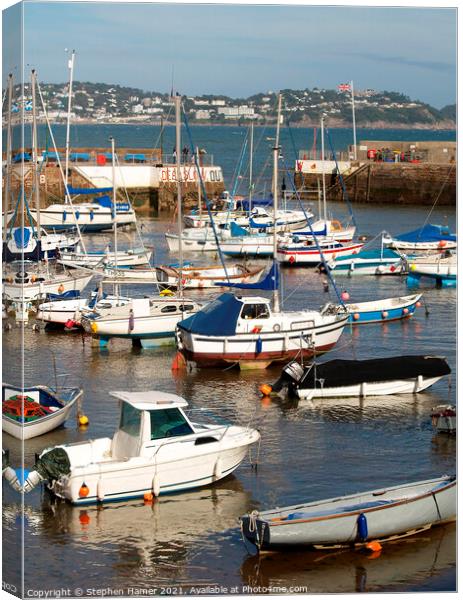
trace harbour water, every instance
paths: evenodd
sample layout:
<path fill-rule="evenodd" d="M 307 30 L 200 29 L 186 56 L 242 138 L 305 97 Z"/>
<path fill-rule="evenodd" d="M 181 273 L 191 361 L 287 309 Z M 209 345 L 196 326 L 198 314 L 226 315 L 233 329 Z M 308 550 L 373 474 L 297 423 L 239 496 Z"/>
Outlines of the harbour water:
<path fill-rule="evenodd" d="M 449 474 L 456 470 L 456 439 L 433 431 L 429 414 L 433 405 L 455 403 L 456 339 L 456 290 L 422 286 L 425 303 L 410 320 L 346 329 L 334 350 L 326 358 L 368 358 L 406 354 L 433 354 L 446 357 L 453 374 L 419 395 L 309 402 L 261 399 L 258 389 L 263 382 L 273 382 L 280 374 L 279 367 L 260 371 L 215 370 L 171 372 L 174 347 L 147 350 L 133 349 L 125 339 L 111 342 L 109 350 L 102 351 L 79 333 L 34 331 L 29 324 L 24 331 L 24 357 L 21 356 L 21 330 L 15 326 L 3 335 L 3 381 L 21 383 L 21 360 L 24 359 L 24 384 L 55 383 L 54 360 L 59 381 L 84 388 L 83 408 L 90 421 L 88 429 L 79 429 L 71 418 L 65 427 L 27 442 L 24 451 L 25 468 L 32 468 L 35 453 L 56 444 L 112 435 L 118 421 L 117 402 L 108 391 L 157 389 L 184 395 L 192 408 L 203 407 L 226 415 L 232 421 L 258 427 L 263 442 L 232 476 L 213 486 L 188 493 L 162 497 L 151 505 L 142 500 L 82 509 L 54 500 L 40 488 L 24 497 L 24 520 L 21 516 L 21 497 L 3 483 L 3 529 L 4 573 L 11 573 L 11 584 L 21 591 L 19 550 L 22 543 L 26 549 L 24 592 L 69 588 L 75 595 L 96 595 L 92 590 L 106 590 L 112 596 L 135 595 L 138 590 L 151 590 L 152 594 L 222 593 L 400 591 L 448 591 L 456 589 L 456 537 L 454 524 L 434 529 L 413 538 L 385 546 L 377 558 L 351 551 L 317 553 L 293 552 L 288 555 L 250 556 L 241 538 L 237 518 L 249 510 L 318 499 Z M 429 217 L 427 209 L 419 207 L 361 207 L 354 207 L 360 234 L 376 235 L 384 229 L 396 234 L 418 227 Z M 322 276 L 309 269 L 283 269 L 282 292 L 286 308 L 319 307 L 336 296 L 323 291 Z M 403 277 L 337 278 L 338 287 L 349 291 L 352 303 L 408 294 Z M 171 226 L 167 219 L 142 219 L 144 242 L 156 248 L 155 263 L 174 262 L 176 258 L 168 254 L 162 233 Z M 21 443 L 5 434 L 2 447 L 10 449 L 10 462 L 18 467 L 21 460 Z M 429 222 L 455 224 L 455 210 L 435 208 Z M 109 236 L 92 235 L 93 245 L 104 246 Z M 347 213 L 344 205 L 329 207 L 338 216 Z M 212 257 L 190 256 L 191 260 L 206 264 Z M 196 297 L 207 299 L 206 293 L 192 292 Z M 28 568 L 28 557 L 33 557 L 33 568 Z M 140 293 L 151 293 L 145 286 Z"/>

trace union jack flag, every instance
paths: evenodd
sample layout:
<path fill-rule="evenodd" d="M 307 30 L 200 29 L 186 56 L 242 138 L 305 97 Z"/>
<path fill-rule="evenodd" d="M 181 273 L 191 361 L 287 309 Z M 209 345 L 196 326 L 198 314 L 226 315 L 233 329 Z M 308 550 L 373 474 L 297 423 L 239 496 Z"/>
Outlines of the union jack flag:
<path fill-rule="evenodd" d="M 347 92 L 351 91 L 351 85 L 348 83 L 338 84 L 337 88 L 339 92 Z"/>

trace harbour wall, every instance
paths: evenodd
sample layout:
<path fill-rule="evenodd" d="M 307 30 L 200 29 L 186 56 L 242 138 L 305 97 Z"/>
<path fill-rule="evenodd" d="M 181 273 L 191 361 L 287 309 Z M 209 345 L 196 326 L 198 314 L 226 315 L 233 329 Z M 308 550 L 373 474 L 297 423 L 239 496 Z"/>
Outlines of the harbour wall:
<path fill-rule="evenodd" d="M 342 171 L 344 185 L 350 201 L 358 203 L 383 204 L 407 204 L 432 205 L 437 201 L 439 205 L 456 206 L 456 163 L 447 164 L 427 163 L 393 163 L 369 161 L 365 162 L 352 162 L 351 166 Z M 321 188 L 322 168 L 313 168 L 314 162 L 324 161 L 297 161 L 294 178 L 296 187 L 303 198 L 314 199 Z M 341 180 L 333 166 L 328 164 L 324 169 L 327 200 L 342 200 L 343 194 Z M 301 167 L 301 163 L 306 163 Z"/>

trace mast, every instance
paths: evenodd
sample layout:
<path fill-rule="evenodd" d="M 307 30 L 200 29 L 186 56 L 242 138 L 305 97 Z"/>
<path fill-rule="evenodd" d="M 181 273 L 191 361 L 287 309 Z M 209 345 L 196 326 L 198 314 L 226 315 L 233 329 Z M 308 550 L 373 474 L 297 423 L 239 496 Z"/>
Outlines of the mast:
<path fill-rule="evenodd" d="M 250 139 L 250 145 L 249 176 L 249 205 L 248 210 L 251 214 L 252 203 L 253 183 L 253 156 L 254 134 L 254 123 L 252 120 L 251 124 Z"/>
<path fill-rule="evenodd" d="M 327 221 L 326 198 L 326 194 L 325 171 L 325 153 L 324 138 L 325 140 L 324 133 L 324 127 L 325 115 L 323 114 L 321 118 L 321 137 L 322 159 L 322 188 L 323 210 L 323 218 L 325 222 L 325 227 Z"/>
<path fill-rule="evenodd" d="M 32 69 L 31 74 L 32 102 L 32 117 L 33 121 L 32 130 L 32 159 L 34 171 L 34 189 L 36 213 L 37 236 L 39 243 L 41 239 L 40 203 L 40 196 L 38 172 L 38 150 L 37 152 L 38 145 L 37 130 L 36 107 L 36 74 L 35 69 Z"/>
<path fill-rule="evenodd" d="M 117 265 L 118 267 L 117 258 L 118 246 L 117 229 L 117 225 L 116 221 L 117 217 L 117 206 L 116 202 L 117 198 L 116 176 L 115 165 L 115 142 L 114 137 L 111 136 L 110 139 L 111 143 L 112 161 L 112 185 L 113 189 L 112 194 L 112 215 L 113 223 L 114 245 L 114 265 L 116 277 L 117 280 Z M 116 282 L 115 289 L 115 295 L 119 297 L 119 287 Z"/>
<path fill-rule="evenodd" d="M 198 173 L 196 173 L 198 180 L 197 190 L 198 198 L 198 211 L 200 219 L 201 219 L 202 213 L 202 199 L 201 182 L 201 178 Z M 196 150 L 196 158 L 198 166 L 199 166 L 199 148 L 197 145 Z"/>
<path fill-rule="evenodd" d="M 353 132 L 354 154 L 354 160 L 357 160 L 357 148 L 356 129 L 355 110 L 354 89 L 354 83 L 352 79 L 351 84 L 351 88 L 352 110 Z"/>
<path fill-rule="evenodd" d="M 69 76 L 68 105 L 67 117 L 66 134 L 66 141 L 65 164 L 65 188 L 67 191 L 68 181 L 68 167 L 69 161 L 70 139 L 70 118 L 71 112 L 72 94 L 73 76 L 74 64 L 75 52 L 76 51 L 72 50 L 71 58 L 68 62 Z"/>
<path fill-rule="evenodd" d="M 8 101 L 7 132 L 6 159 L 6 172 L 4 196 L 5 200 L 4 205 L 3 234 L 3 241 L 6 242 L 7 238 L 9 205 L 10 201 L 10 186 L 11 164 L 11 148 L 12 144 L 11 127 L 12 96 L 13 92 L 13 76 L 11 72 L 8 76 Z"/>
<path fill-rule="evenodd" d="M 279 146 L 280 124 L 281 110 L 282 96 L 279 92 L 278 99 L 277 122 L 275 145 L 273 151 L 273 195 L 274 211 L 273 244 L 273 256 L 275 263 L 277 259 L 277 222 L 278 200 L 278 161 L 280 149 Z M 273 307 L 275 314 L 280 312 L 279 292 L 276 286 L 273 292 Z"/>
<path fill-rule="evenodd" d="M 181 96 L 177 93 L 174 98 L 176 121 L 176 168 L 177 190 L 177 210 L 178 224 L 179 246 L 179 278 L 178 289 L 180 295 L 183 291 L 182 280 L 183 258 L 182 231 L 182 198 L 181 175 L 181 126 L 180 122 L 181 114 Z"/>

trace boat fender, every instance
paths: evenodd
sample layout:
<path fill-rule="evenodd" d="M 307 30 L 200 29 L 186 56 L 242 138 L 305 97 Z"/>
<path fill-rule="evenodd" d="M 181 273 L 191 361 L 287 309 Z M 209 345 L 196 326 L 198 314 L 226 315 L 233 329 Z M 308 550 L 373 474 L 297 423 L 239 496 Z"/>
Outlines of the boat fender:
<path fill-rule="evenodd" d="M 387 319 L 388 315 L 389 315 L 388 311 L 383 311 L 382 313 L 382 317 L 383 319 Z"/>
<path fill-rule="evenodd" d="M 260 354 L 262 351 L 262 339 L 260 335 L 256 341 L 256 354 Z"/>
<path fill-rule="evenodd" d="M 160 494 L 160 479 L 158 474 L 156 473 L 153 478 L 152 485 L 153 496 L 158 497 Z"/>
<path fill-rule="evenodd" d="M 63 220 L 63 222 L 65 222 L 67 217 L 67 213 L 66 210 L 63 210 L 62 216 Z"/>
<path fill-rule="evenodd" d="M 360 318 L 360 314 L 358 313 L 354 313 L 353 315 L 353 319 L 356 321 L 358 321 Z"/>
<path fill-rule="evenodd" d="M 404 309 L 403 307 L 403 313 L 404 315 L 408 315 L 409 313 L 409 309 L 405 307 Z"/>
<path fill-rule="evenodd" d="M 215 464 L 214 469 L 214 478 L 217 480 L 221 478 L 223 473 L 222 472 L 222 463 L 221 458 L 218 458 Z"/>
<path fill-rule="evenodd" d="M 83 482 L 79 490 L 79 496 L 80 498 L 84 498 L 87 497 L 90 491 L 87 485 Z"/>
<path fill-rule="evenodd" d="M 281 326 L 279 324 L 275 324 L 273 327 L 273 331 L 278 332 L 281 330 Z"/>
<path fill-rule="evenodd" d="M 97 483 L 97 498 L 99 502 L 102 502 L 104 499 L 104 491 L 103 480 L 100 478 Z"/>
<path fill-rule="evenodd" d="M 365 541 L 368 537 L 368 529 L 366 516 L 362 513 L 358 515 L 357 522 L 357 536 L 358 540 L 362 542 Z"/>

